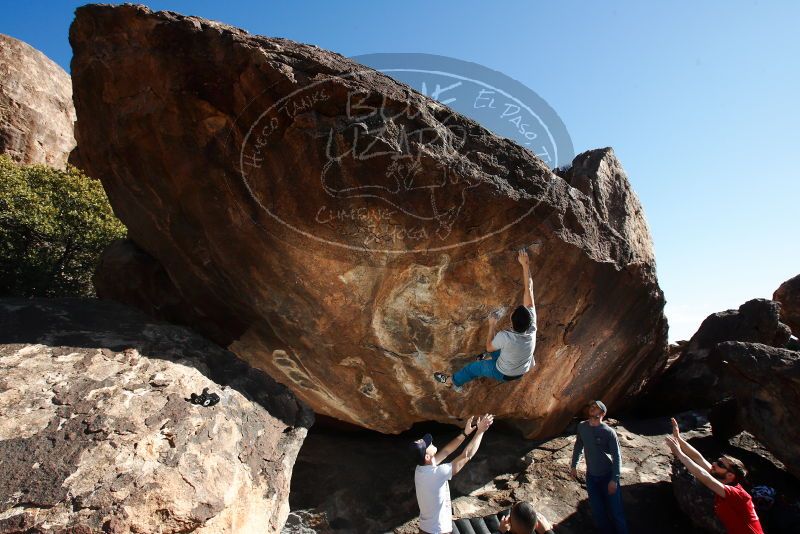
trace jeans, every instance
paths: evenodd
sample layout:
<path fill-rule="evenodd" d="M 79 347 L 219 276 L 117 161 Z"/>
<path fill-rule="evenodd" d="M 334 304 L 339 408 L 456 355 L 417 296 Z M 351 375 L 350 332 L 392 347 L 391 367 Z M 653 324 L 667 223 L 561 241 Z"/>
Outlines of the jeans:
<path fill-rule="evenodd" d="M 505 381 L 504 375 L 497 370 L 496 366 L 496 362 L 500 354 L 500 350 L 489 353 L 492 359 L 472 362 L 454 374 L 452 378 L 453 385 L 460 386 L 476 378 L 483 377 L 487 377 L 499 381 Z"/>
<path fill-rule="evenodd" d="M 604 534 L 627 534 L 628 531 L 623 509 L 621 493 L 621 486 L 617 484 L 617 491 L 612 495 L 608 495 L 608 484 L 614 477 L 610 474 L 603 476 L 586 475 L 586 484 L 590 507 L 596 524 L 600 532 Z"/>

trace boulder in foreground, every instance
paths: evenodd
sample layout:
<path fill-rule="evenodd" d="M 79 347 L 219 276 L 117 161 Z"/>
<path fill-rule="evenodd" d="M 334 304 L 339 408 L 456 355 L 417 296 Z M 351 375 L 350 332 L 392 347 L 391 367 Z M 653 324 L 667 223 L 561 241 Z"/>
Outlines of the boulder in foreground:
<path fill-rule="evenodd" d="M 36 300 L 0 299 L 0 533 L 32 532 L 247 533 L 279 532 L 288 514 L 288 495 L 293 463 L 314 415 L 286 389 L 218 347 L 183 328 L 153 322 L 138 312 L 110 302 L 72 299 Z M 219 403 L 209 408 L 190 403 L 189 397 L 205 388 L 220 395 Z"/>

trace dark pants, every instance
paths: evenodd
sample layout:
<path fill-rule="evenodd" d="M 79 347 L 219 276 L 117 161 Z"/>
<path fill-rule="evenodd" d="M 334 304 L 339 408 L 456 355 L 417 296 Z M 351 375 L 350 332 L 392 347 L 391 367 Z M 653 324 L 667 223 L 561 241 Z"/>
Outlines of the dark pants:
<path fill-rule="evenodd" d="M 612 495 L 608 495 L 608 484 L 613 478 L 611 474 L 604 476 L 594 476 L 586 474 L 586 484 L 590 507 L 596 524 L 600 532 L 604 534 L 627 534 L 628 531 L 623 509 L 621 493 L 621 487 L 618 483 L 616 492 Z"/>

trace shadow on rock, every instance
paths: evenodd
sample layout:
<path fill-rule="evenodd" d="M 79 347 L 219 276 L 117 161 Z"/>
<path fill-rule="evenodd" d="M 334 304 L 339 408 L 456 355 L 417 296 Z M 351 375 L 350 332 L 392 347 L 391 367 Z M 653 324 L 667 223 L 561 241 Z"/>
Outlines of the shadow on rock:
<path fill-rule="evenodd" d="M 289 389 L 278 383 L 262 371 L 251 367 L 233 354 L 185 328 L 154 320 L 141 312 L 108 300 L 69 298 L 54 299 L 0 299 L 0 344 L 40 344 L 52 347 L 104 348 L 117 352 L 135 348 L 142 356 L 176 361 L 195 368 L 219 385 L 233 388 L 250 400 L 259 404 L 288 426 L 308 428 L 314 423 L 314 413 L 293 395 Z M 185 398 L 198 392 L 186 391 Z"/>
<path fill-rule="evenodd" d="M 677 532 L 696 533 L 705 532 L 694 528 L 689 520 L 682 514 L 673 497 L 672 486 L 669 482 L 639 483 L 623 487 L 623 503 L 630 532 L 639 532 L 651 534 L 665 534 Z M 559 522 L 556 530 L 560 533 L 574 534 L 595 532 L 595 528 L 588 499 L 584 499 L 578 503 L 575 512 Z"/>

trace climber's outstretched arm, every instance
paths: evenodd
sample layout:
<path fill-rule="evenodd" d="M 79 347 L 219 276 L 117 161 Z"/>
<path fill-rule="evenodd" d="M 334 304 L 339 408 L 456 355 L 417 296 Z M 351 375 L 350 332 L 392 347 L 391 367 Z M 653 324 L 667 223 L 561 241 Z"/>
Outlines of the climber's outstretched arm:
<path fill-rule="evenodd" d="M 530 273 L 529 257 L 526 249 L 522 248 L 518 254 L 518 260 L 522 266 L 523 273 L 523 305 L 526 307 L 534 307 L 534 299 L 532 283 L 532 279 Z"/>

